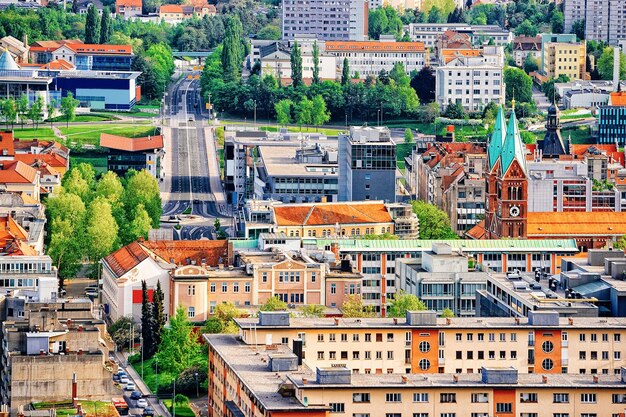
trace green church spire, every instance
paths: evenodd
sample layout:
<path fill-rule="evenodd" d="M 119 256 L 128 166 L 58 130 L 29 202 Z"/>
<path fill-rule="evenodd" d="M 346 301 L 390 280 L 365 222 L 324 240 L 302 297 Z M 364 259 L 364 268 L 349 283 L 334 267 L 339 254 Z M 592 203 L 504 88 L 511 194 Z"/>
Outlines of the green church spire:
<path fill-rule="evenodd" d="M 488 155 L 489 169 L 491 170 L 495 165 L 497 160 L 500 156 L 502 151 L 506 131 L 504 114 L 502 106 L 499 106 L 493 132 L 491 136 L 488 148 Z"/>
<path fill-rule="evenodd" d="M 523 171 L 526 172 L 525 146 L 521 138 L 515 113 L 514 110 L 511 114 L 506 131 L 506 134 L 501 155 L 502 173 L 504 174 L 509 168 L 513 161 L 517 159 Z"/>

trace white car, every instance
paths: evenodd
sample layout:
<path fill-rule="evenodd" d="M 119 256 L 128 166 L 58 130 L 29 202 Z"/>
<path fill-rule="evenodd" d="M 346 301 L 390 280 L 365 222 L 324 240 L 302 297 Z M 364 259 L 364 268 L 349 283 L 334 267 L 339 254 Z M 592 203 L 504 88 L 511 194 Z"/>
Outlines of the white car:
<path fill-rule="evenodd" d="M 121 376 L 119 379 L 119 381 L 120 385 L 124 385 L 128 384 L 130 380 L 129 379 L 127 376 Z"/>
<path fill-rule="evenodd" d="M 132 391 L 136 390 L 136 387 L 135 383 L 131 382 L 127 382 L 124 389 L 126 391 Z"/>
<path fill-rule="evenodd" d="M 136 401 L 136 407 L 138 408 L 142 408 L 142 409 L 147 407 L 148 405 L 147 399 L 141 398 Z"/>

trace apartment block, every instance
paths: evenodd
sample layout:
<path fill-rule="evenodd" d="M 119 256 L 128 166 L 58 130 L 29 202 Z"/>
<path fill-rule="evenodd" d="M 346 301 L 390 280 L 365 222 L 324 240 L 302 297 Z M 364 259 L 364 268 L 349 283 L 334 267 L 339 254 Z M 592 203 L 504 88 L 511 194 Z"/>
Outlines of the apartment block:
<path fill-rule="evenodd" d="M 578 42 L 575 35 L 551 34 L 541 34 L 541 71 L 549 78 L 557 78 L 561 75 L 565 75 L 572 80 L 589 78 L 586 72 L 586 45 L 585 41 Z"/>
<path fill-rule="evenodd" d="M 450 61 L 446 65 L 438 67 L 436 71 L 436 101 L 444 109 L 450 103 L 456 103 L 462 105 L 467 111 L 481 111 L 490 101 L 499 104 L 504 103 L 505 86 L 503 73 L 504 67 L 504 55 L 502 47 L 484 47 L 481 56 L 464 56 L 460 55 Z"/>
<path fill-rule="evenodd" d="M 611 375 L 618 374 L 626 362 L 620 340 L 626 336 L 626 324 L 622 318 L 590 318 L 585 317 L 559 318 L 558 311 L 530 311 L 528 318 L 462 318 L 442 319 L 433 311 L 407 312 L 406 318 L 385 319 L 319 318 L 290 318 L 288 312 L 261 312 L 258 318 L 240 318 L 235 320 L 240 330 L 240 338 L 250 351 L 262 350 L 268 346 L 284 345 L 289 347 L 302 343 L 302 356 L 307 365 L 320 368 L 346 368 L 352 375 L 389 374 L 473 374 L 481 372 L 481 367 L 514 367 L 522 374 L 534 374 Z"/>
<path fill-rule="evenodd" d="M 574 23 L 580 22 L 584 22 L 585 39 L 604 42 L 613 45 L 617 45 L 626 38 L 626 33 L 623 28 L 626 22 L 626 1 L 622 0 L 565 0 L 563 9 L 564 13 L 564 25 L 565 33 L 571 33 Z"/>
<path fill-rule="evenodd" d="M 526 59 L 529 56 L 534 59 L 539 63 L 541 56 L 541 52 L 542 44 L 540 35 L 533 37 L 523 35 L 513 39 L 513 56 L 515 60 L 516 66 L 522 68 Z"/>
<path fill-rule="evenodd" d="M 616 143 L 620 145 L 626 144 L 626 93 L 622 92 L 615 92 L 610 94 L 607 106 L 599 106 L 598 138 L 598 142 L 602 144 Z"/>
<path fill-rule="evenodd" d="M 329 2 L 321 0 L 285 0 L 282 5 L 282 39 L 292 39 L 304 35 L 315 35 L 318 39 L 329 40 L 344 40 L 362 41 L 367 39 L 368 25 L 367 21 L 368 11 L 368 2 L 364 0 L 341 0 L 334 2 Z"/>
<path fill-rule="evenodd" d="M 434 243 L 431 251 L 423 251 L 421 259 L 397 258 L 395 268 L 396 288 L 409 294 L 413 294 L 426 304 L 428 310 L 432 310 L 441 315 L 445 309 L 449 309 L 458 317 L 474 316 L 476 308 L 476 291 L 486 289 L 488 272 L 476 271 L 472 262 L 472 271 L 469 267 L 470 262 L 467 256 L 457 252 L 452 252 L 450 245 L 441 243 Z"/>
<path fill-rule="evenodd" d="M 447 31 L 457 32 L 468 36 L 473 44 L 478 45 L 486 44 L 492 39 L 497 46 L 505 46 L 511 43 L 514 37 L 513 33 L 496 25 L 471 25 L 464 23 L 411 23 L 404 28 L 409 34 L 412 41 L 423 42 L 426 47 L 435 47 L 442 34 Z"/>
<path fill-rule="evenodd" d="M 306 36 L 302 35 L 292 39 L 280 41 L 275 41 L 268 43 L 265 41 L 253 41 L 253 45 L 257 44 L 258 52 L 258 57 L 261 67 L 261 73 L 264 75 L 270 74 L 284 83 L 291 83 L 291 52 L 296 42 L 301 51 L 302 63 L 302 77 L 305 83 L 312 83 L 314 65 L 313 60 L 313 45 L 317 41 L 318 52 L 318 67 L 320 80 L 335 80 L 337 76 L 336 59 L 335 57 L 326 53 L 325 48 L 325 41 L 321 39 L 318 41 L 315 35 Z"/>
<path fill-rule="evenodd" d="M 351 126 L 349 134 L 339 133 L 338 165 L 339 173 L 339 201 L 380 200 L 387 202 L 396 202 L 396 145 L 392 139 L 389 129 L 385 127 L 357 127 Z"/>

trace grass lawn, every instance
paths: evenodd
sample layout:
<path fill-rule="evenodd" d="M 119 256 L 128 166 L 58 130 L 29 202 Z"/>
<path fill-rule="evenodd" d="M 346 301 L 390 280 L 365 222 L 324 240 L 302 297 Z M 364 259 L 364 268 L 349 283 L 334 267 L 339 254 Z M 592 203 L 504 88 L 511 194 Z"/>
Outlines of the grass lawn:
<path fill-rule="evenodd" d="M 110 121 L 119 120 L 119 118 L 113 115 L 94 113 L 90 113 L 88 114 L 82 114 L 76 115 L 75 119 L 70 122 L 95 122 Z M 65 123 L 65 120 L 63 116 L 58 116 L 54 118 L 53 117 L 52 121 L 59 124 Z M 45 121 L 49 123 L 49 120 Z"/>
<path fill-rule="evenodd" d="M 154 109 L 159 109 L 160 106 L 156 105 L 136 105 L 135 108 L 139 110 Z"/>
<path fill-rule="evenodd" d="M 113 415 L 113 405 L 111 402 L 97 401 L 78 401 L 82 406 L 84 412 L 90 415 Z"/>
<path fill-rule="evenodd" d="M 144 377 L 143 379 L 145 384 L 149 387 L 153 394 L 157 394 L 157 374 L 156 374 L 153 366 L 154 358 L 151 358 L 144 361 L 143 366 L 144 366 L 143 373 Z M 158 379 L 159 385 L 165 385 L 170 383 L 174 378 L 173 374 L 166 373 L 159 370 Z M 136 372 L 141 376 L 142 374 L 142 366 L 141 361 L 132 365 Z"/>
<path fill-rule="evenodd" d="M 81 163 L 87 163 L 92 165 L 95 170 L 97 174 L 104 174 L 107 170 L 107 155 L 97 156 L 83 156 L 72 154 L 70 160 L 70 165 L 73 166 L 77 165 Z"/>
<path fill-rule="evenodd" d="M 325 134 L 327 136 L 337 136 L 340 132 L 345 131 L 344 129 L 322 128 L 316 129 L 318 128 L 311 127 L 307 130 L 304 126 L 301 131 L 299 127 L 289 126 L 291 127 L 287 127 L 288 132 L 302 132 L 303 134 L 310 133 L 315 133 L 317 132 Z M 259 129 L 260 130 L 271 132 L 276 132 L 280 129 L 275 126 L 260 126 Z"/>
<path fill-rule="evenodd" d="M 152 118 L 158 116 L 158 113 L 136 110 L 137 111 L 125 112 L 104 112 L 103 115 L 122 116 L 128 117 L 145 118 Z M 158 110 L 159 109 L 158 105 L 157 107 L 153 107 Z"/>
<path fill-rule="evenodd" d="M 176 406 L 175 415 L 178 417 L 195 417 L 195 415 L 191 409 L 188 404 L 182 404 Z M 163 401 L 164 405 L 169 409 L 167 410 L 171 410 L 172 404 L 172 400 L 170 399 L 164 399 Z"/>
<path fill-rule="evenodd" d="M 74 142 L 78 144 L 89 144 L 99 146 L 100 133 L 108 133 L 121 136 L 132 137 L 141 137 L 155 134 L 155 127 L 149 124 L 135 124 L 101 124 L 85 125 L 65 127 L 59 127 L 62 134 L 67 137 L 68 142 Z"/>
<path fill-rule="evenodd" d="M 33 128 L 27 128 L 21 129 L 17 127 L 14 130 L 14 137 L 18 139 L 24 140 L 28 140 L 36 138 L 44 140 L 58 140 L 53 131 L 50 127 L 44 127 L 42 126 L 37 129 Z"/>

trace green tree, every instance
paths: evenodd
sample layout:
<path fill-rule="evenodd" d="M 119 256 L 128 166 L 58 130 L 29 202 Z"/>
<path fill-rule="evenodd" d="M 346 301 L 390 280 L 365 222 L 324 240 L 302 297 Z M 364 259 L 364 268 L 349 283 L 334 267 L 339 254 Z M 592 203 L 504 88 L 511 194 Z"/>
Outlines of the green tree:
<path fill-rule="evenodd" d="M 344 318 L 357 318 L 374 317 L 375 315 L 374 311 L 369 306 L 365 306 L 360 295 L 356 294 L 352 294 L 345 297 L 345 299 L 341 307 L 341 310 Z"/>
<path fill-rule="evenodd" d="M 445 308 L 442 312 L 441 316 L 439 317 L 446 318 L 454 318 L 455 316 L 454 312 L 450 309 L 449 308 Z"/>
<path fill-rule="evenodd" d="M 137 240 L 140 236 L 147 240 L 149 232 L 152 227 L 151 219 L 143 204 L 139 203 L 135 208 L 133 212 L 132 220 L 128 226 L 128 234 L 126 242 L 131 242 Z"/>
<path fill-rule="evenodd" d="M 372 39 L 379 39 L 380 35 L 386 32 L 389 23 L 388 20 L 387 15 L 383 9 L 381 8 L 374 10 L 370 11 L 368 18 L 368 33 Z"/>
<path fill-rule="evenodd" d="M 574 22 L 573 23 L 571 32 L 575 34 L 579 40 L 584 40 L 585 38 L 585 21 L 583 20 L 579 20 Z"/>
<path fill-rule="evenodd" d="M 50 123 L 50 126 L 52 129 L 53 125 L 53 120 L 57 111 L 57 104 L 58 106 L 57 100 L 51 98 L 47 107 L 48 115 L 48 119 Z M 0 103 L 0 108 L 1 106 L 1 101 Z"/>
<path fill-rule="evenodd" d="M 122 200 L 124 195 L 124 188 L 119 178 L 115 172 L 111 171 L 106 171 L 100 178 L 96 184 L 95 189 L 95 196 L 106 198 L 113 207 L 116 207 L 122 204 Z"/>
<path fill-rule="evenodd" d="M 237 15 L 231 15 L 226 18 L 225 27 L 225 33 L 223 43 L 221 58 L 223 73 L 223 82 L 238 81 L 241 75 L 241 70 L 244 53 L 242 44 L 243 32 L 242 24 Z"/>
<path fill-rule="evenodd" d="M 412 131 L 410 128 L 406 128 L 404 134 L 404 138 L 406 143 L 413 143 L 414 139 L 414 136 Z"/>
<path fill-rule="evenodd" d="M 109 7 L 105 7 L 102 13 L 100 27 L 100 39 L 99 44 L 106 44 L 110 42 L 112 35 L 112 21 Z"/>
<path fill-rule="evenodd" d="M 299 86 L 303 85 L 302 70 L 302 61 L 301 52 L 299 47 L 297 41 L 293 45 L 290 56 L 291 74 L 292 84 L 294 88 L 298 88 Z"/>
<path fill-rule="evenodd" d="M 130 330 L 131 326 L 136 326 L 136 324 L 132 317 L 128 316 L 123 316 L 107 327 L 108 332 L 112 338 L 118 348 L 122 349 L 126 348 L 130 348 L 131 342 L 131 332 Z"/>
<path fill-rule="evenodd" d="M 277 296 L 275 296 L 268 298 L 268 299 L 264 304 L 259 307 L 260 311 L 282 311 L 287 310 L 287 303 L 283 301 Z"/>
<path fill-rule="evenodd" d="M 597 62 L 597 67 L 600 75 L 602 79 L 607 80 L 613 80 L 614 57 L 613 48 L 611 47 L 605 47 L 602 52 Z M 626 79 L 626 56 L 624 53 L 620 53 L 619 61 L 620 63 L 619 79 L 621 80 Z"/>
<path fill-rule="evenodd" d="M 410 83 L 411 87 L 415 90 L 420 102 L 424 104 L 434 102 L 435 98 L 435 72 L 431 66 L 424 66 L 418 73 L 413 76 Z"/>
<path fill-rule="evenodd" d="M 444 117 L 452 119 L 464 119 L 466 116 L 465 110 L 461 103 L 454 102 L 449 102 L 443 115 Z"/>
<path fill-rule="evenodd" d="M 24 93 L 16 102 L 16 106 L 17 112 L 22 128 L 24 127 L 24 121 L 27 119 L 28 115 L 28 111 L 29 109 L 28 104 L 29 104 L 27 96 Z"/>
<path fill-rule="evenodd" d="M 279 27 L 275 25 L 269 24 L 261 29 L 257 34 L 257 39 L 264 40 L 280 40 L 281 36 L 281 31 Z"/>
<path fill-rule="evenodd" d="M 247 317 L 247 312 L 238 308 L 231 302 L 224 302 L 217 305 L 213 314 L 204 327 L 207 333 L 216 333 L 237 334 L 239 329 L 234 321 L 235 318 Z"/>
<path fill-rule="evenodd" d="M 291 123 L 292 119 L 292 112 L 293 102 L 288 99 L 282 99 L 274 105 L 275 109 L 277 121 L 280 125 L 284 126 Z"/>
<path fill-rule="evenodd" d="M 342 69 L 341 84 L 345 86 L 346 84 L 350 83 L 350 73 L 349 62 L 347 57 L 345 57 L 343 61 Z"/>
<path fill-rule="evenodd" d="M 60 108 L 61 113 L 64 117 L 66 121 L 66 127 L 70 128 L 69 127 L 69 122 L 75 120 L 75 112 L 77 107 L 80 103 L 78 100 L 74 99 L 72 92 L 68 92 L 66 96 L 61 99 Z M 93 6 L 89 7 L 93 9 Z"/>
<path fill-rule="evenodd" d="M 165 312 L 164 307 L 164 294 L 161 287 L 160 281 L 157 281 L 157 285 L 153 295 L 153 326 L 152 330 L 155 349 L 158 349 L 161 343 L 162 339 L 162 335 L 166 322 Z"/>
<path fill-rule="evenodd" d="M 153 334 L 154 323 L 153 310 L 153 305 L 150 303 L 146 280 L 141 280 L 142 292 L 141 324 L 141 331 L 143 347 L 143 354 L 149 359 L 156 351 L 156 346 L 154 345 Z"/>
<path fill-rule="evenodd" d="M 14 99 L 7 98 L 1 101 L 1 106 L 2 116 L 6 125 L 11 125 L 11 131 L 17 119 L 17 111 L 16 104 Z"/>
<path fill-rule="evenodd" d="M 515 35 L 519 36 L 523 35 L 531 37 L 537 36 L 538 30 L 537 28 L 530 20 L 526 19 L 514 30 Z"/>
<path fill-rule="evenodd" d="M 36 131 L 38 129 L 38 125 L 43 119 L 44 100 L 39 94 L 30 107 L 28 111 L 28 118 L 32 123 L 35 127 Z"/>
<path fill-rule="evenodd" d="M 133 171 L 127 174 L 126 184 L 124 196 L 124 207 L 128 213 L 132 213 L 139 204 L 143 204 L 151 219 L 153 228 L 158 228 L 160 225 L 160 219 L 162 212 L 160 193 L 160 189 L 156 180 L 149 172 L 143 170 L 139 172 Z"/>
<path fill-rule="evenodd" d="M 414 211 L 419 219 L 419 231 L 420 239 L 457 239 L 458 237 L 451 228 L 449 219 L 447 214 L 433 205 L 423 201 L 412 201 L 411 203 Z"/>
<path fill-rule="evenodd" d="M 107 200 L 99 196 L 93 200 L 89 206 L 86 217 L 85 226 L 85 235 L 86 253 L 92 262 L 96 262 L 105 256 L 117 249 L 119 245 L 118 238 L 118 226 L 112 214 L 111 206 Z"/>
<path fill-rule="evenodd" d="M 387 309 L 387 316 L 390 317 L 397 317 L 395 318 L 405 317 L 407 311 L 418 311 L 427 309 L 425 303 L 418 299 L 418 297 L 412 294 L 405 293 L 404 291 L 400 291 L 396 293 L 394 298 Z"/>
<path fill-rule="evenodd" d="M 513 98 L 520 103 L 528 103 L 532 102 L 532 78 L 521 69 L 512 67 L 507 67 L 504 72 L 504 81 L 506 85 L 506 99 L 509 103 Z"/>
<path fill-rule="evenodd" d="M 552 16 L 550 20 L 552 31 L 552 33 L 558 34 L 563 33 L 564 27 L 564 16 L 562 12 L 558 10 L 554 10 L 552 14 Z"/>
<path fill-rule="evenodd" d="M 93 4 L 88 7 L 86 20 L 85 27 L 85 32 L 84 39 L 86 44 L 98 44 L 100 40 L 100 21 L 98 11 Z"/>
<path fill-rule="evenodd" d="M 57 269 L 59 278 L 59 287 L 63 289 L 65 279 L 73 276 L 77 273 L 81 266 L 83 249 L 81 244 L 81 240 L 79 235 L 80 229 L 74 225 L 68 220 L 64 220 L 56 217 L 51 223 L 48 233 L 50 234 L 50 241 L 48 245 L 47 252 L 52 259 L 53 263 Z"/>
<path fill-rule="evenodd" d="M 321 305 L 313 304 L 307 304 L 309 305 L 305 305 L 300 308 L 300 314 L 304 317 L 324 317 L 325 307 Z"/>
<path fill-rule="evenodd" d="M 329 121 L 331 116 L 329 112 L 326 107 L 326 103 L 324 99 L 321 95 L 315 95 L 311 101 L 311 118 L 312 124 L 318 127 L 324 124 Z"/>
<path fill-rule="evenodd" d="M 538 71 L 538 64 L 536 59 L 530 54 L 528 54 L 525 59 L 523 66 L 524 71 L 528 74 L 534 71 Z"/>
<path fill-rule="evenodd" d="M 308 130 L 308 126 L 312 124 L 313 118 L 312 120 L 313 112 L 313 102 L 304 96 L 296 106 L 296 122 L 301 129 L 303 125 L 306 125 Z"/>
<path fill-rule="evenodd" d="M 320 64 L 319 55 L 319 48 L 317 42 L 318 41 L 314 41 L 312 49 L 313 71 L 312 80 L 312 84 L 316 85 L 320 84 L 319 71 L 319 62 Z"/>
<path fill-rule="evenodd" d="M 443 19 L 442 11 L 437 6 L 433 5 L 429 10 L 427 19 L 429 24 L 430 23 L 442 23 Z"/>
<path fill-rule="evenodd" d="M 179 306 L 176 310 L 175 314 L 170 318 L 169 327 L 165 328 L 162 335 L 162 340 L 156 357 L 159 365 L 159 369 L 175 374 L 179 374 L 186 369 L 196 364 L 201 358 L 199 354 L 200 350 L 200 345 L 191 325 L 187 320 L 185 307 Z"/>
<path fill-rule="evenodd" d="M 65 174 L 62 180 L 62 185 L 65 191 L 69 193 L 77 195 L 82 201 L 86 201 L 89 197 L 91 192 L 89 183 L 85 180 L 78 169 L 74 168 Z"/>

